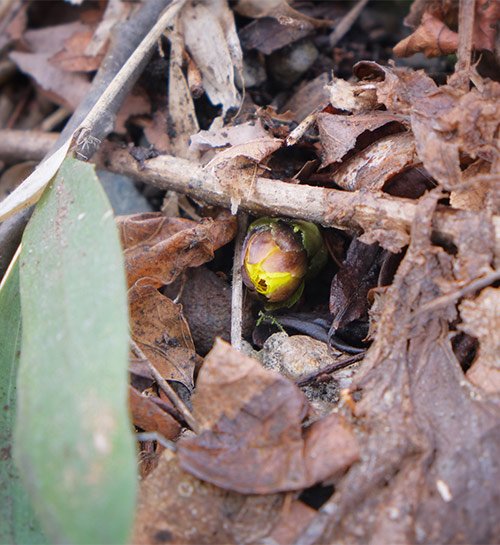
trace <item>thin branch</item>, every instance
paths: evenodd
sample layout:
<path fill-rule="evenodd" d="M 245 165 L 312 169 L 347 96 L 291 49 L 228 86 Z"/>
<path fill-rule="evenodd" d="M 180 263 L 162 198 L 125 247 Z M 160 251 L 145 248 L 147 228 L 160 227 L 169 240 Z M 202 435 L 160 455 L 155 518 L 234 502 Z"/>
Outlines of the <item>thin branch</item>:
<path fill-rule="evenodd" d="M 13 162 L 20 160 L 25 161 L 29 160 L 40 161 L 55 143 L 59 137 L 59 133 L 52 133 L 36 130 L 17 130 L 7 129 L 5 130 L 0 130 L 0 159 L 7 160 Z"/>
<path fill-rule="evenodd" d="M 304 386 L 318 379 L 321 375 L 330 374 L 345 368 L 357 362 L 362 360 L 366 354 L 366 350 L 363 353 L 357 354 L 340 361 L 336 362 L 302 377 L 296 382 L 298 386 Z"/>
<path fill-rule="evenodd" d="M 151 373 L 161 389 L 162 389 L 174 406 L 177 409 L 191 429 L 197 434 L 199 430 L 199 425 L 185 404 L 173 389 L 152 364 L 134 340 L 130 338 L 130 345 L 132 350 L 136 356 L 146 363 Z"/>
<path fill-rule="evenodd" d="M 57 126 L 70 116 L 70 112 L 63 107 L 60 107 L 55 111 L 45 118 L 39 126 L 40 130 L 45 131 L 51 131 Z"/>
<path fill-rule="evenodd" d="M 241 209 L 256 215 L 286 216 L 306 220 L 329 227 L 362 231 L 373 229 L 396 233 L 403 237 L 409 237 L 411 226 L 417 212 L 417 203 L 413 200 L 395 197 L 379 192 L 363 191 L 347 191 L 287 183 L 279 180 L 257 177 L 247 188 L 242 188 Z M 171 189 L 197 198 L 210 204 L 231 208 L 231 197 L 227 185 L 222 183 L 217 177 L 197 164 L 184 159 L 164 155 L 145 161 L 143 165 L 138 164 L 124 149 L 104 154 L 103 164 L 110 170 L 131 176 L 136 179 L 163 189 Z M 476 214 L 440 206 L 433 217 L 433 234 L 443 240 L 452 241 L 458 239 L 468 227 L 468 221 Z M 494 216 L 493 220 L 497 244 L 497 252 L 500 253 L 500 217 Z"/>
<path fill-rule="evenodd" d="M 443 307 L 453 302 L 458 300 L 466 295 L 473 293 L 492 284 L 500 279 L 500 271 L 493 271 L 493 272 L 483 277 L 475 279 L 459 289 L 435 299 L 423 305 L 415 312 L 414 317 L 415 317 L 425 312 L 433 311 Z"/>
<path fill-rule="evenodd" d="M 79 132 L 76 138 L 77 147 L 76 151 L 79 156 L 88 159 L 92 156 L 108 133 L 113 129 L 115 116 L 124 99 L 128 94 L 141 73 L 147 61 L 150 57 L 158 40 L 187 0 L 174 0 L 165 10 L 109 84 L 101 94 L 98 100 L 85 117 L 78 128 Z"/>
<path fill-rule="evenodd" d="M 344 16 L 331 34 L 329 39 L 330 45 L 333 49 L 338 43 L 345 35 L 350 29 L 368 2 L 368 0 L 358 0 L 358 1 L 345 16 Z"/>
<path fill-rule="evenodd" d="M 177 445 L 172 441 L 166 438 L 157 431 L 151 432 L 139 432 L 135 434 L 136 441 L 142 442 L 151 441 L 155 441 L 167 449 L 173 452 L 177 452 Z"/>
<path fill-rule="evenodd" d="M 0 219 L 4 219 L 37 201 L 44 188 L 60 166 L 71 143 L 76 139 L 76 152 L 80 157 L 88 159 L 92 156 L 106 135 L 113 129 L 115 116 L 121 104 L 145 67 L 157 40 L 173 19 L 186 0 L 149 0 L 142 4 L 141 9 L 125 25 L 116 27 L 113 41 L 87 96 L 74 113 L 65 128 L 45 159 L 29 177 L 0 203 Z M 170 4 L 166 8 L 158 20 L 158 15 L 166 4 Z"/>
<path fill-rule="evenodd" d="M 231 343 L 234 348 L 241 351 L 243 311 L 243 285 L 241 271 L 242 256 L 243 250 L 243 245 L 248 222 L 248 215 L 243 212 L 238 212 L 238 231 L 236 239 L 233 262 L 232 285 L 231 316 Z"/>
<path fill-rule="evenodd" d="M 476 0 L 460 0 L 459 9 L 459 17 L 458 36 L 459 40 L 457 54 L 458 60 L 455 67 L 455 72 L 458 76 L 457 84 L 468 89 L 469 83 L 469 76 L 471 65 L 471 59 L 473 44 L 474 21 L 475 15 L 475 8 Z"/>
<path fill-rule="evenodd" d="M 89 93 L 75 111 L 66 125 L 57 144 L 57 148 L 71 136 L 91 110 L 95 107 L 103 93 L 120 71 L 131 73 L 126 67 L 128 60 L 141 42 L 148 34 L 162 12 L 172 0 L 151 0 L 143 5 L 127 22 L 118 25 L 112 30 L 109 48 L 93 80 Z M 115 106 L 119 107 L 121 105 L 116 101 Z"/>

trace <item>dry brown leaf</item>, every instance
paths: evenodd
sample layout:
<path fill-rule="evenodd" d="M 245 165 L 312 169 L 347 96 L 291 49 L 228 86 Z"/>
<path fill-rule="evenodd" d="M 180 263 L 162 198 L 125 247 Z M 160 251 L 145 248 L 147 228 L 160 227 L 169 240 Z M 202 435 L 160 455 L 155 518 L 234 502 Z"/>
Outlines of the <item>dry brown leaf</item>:
<path fill-rule="evenodd" d="M 477 358 L 467 373 L 467 378 L 474 384 L 489 393 L 500 393 L 500 289 L 485 288 L 477 298 L 471 300 L 467 299 L 460 304 L 460 314 L 463 322 L 458 326 L 461 330 L 477 338 L 480 343 L 479 352 Z"/>
<path fill-rule="evenodd" d="M 127 97 L 117 114 L 115 124 L 114 131 L 118 133 L 126 133 L 126 123 L 131 117 L 150 114 L 151 108 L 151 102 L 146 97 L 144 93 L 136 92 L 131 92 Z"/>
<path fill-rule="evenodd" d="M 48 53 L 54 55 L 63 50 L 66 41 L 69 40 L 76 34 L 88 31 L 91 27 L 80 22 L 74 22 L 28 30 L 23 35 L 23 39 L 33 53 Z"/>
<path fill-rule="evenodd" d="M 183 313 L 189 325 L 197 353 L 204 356 L 212 347 L 217 336 L 229 342 L 231 325 L 231 304 L 232 290 L 230 282 L 220 276 L 205 266 L 201 266 L 187 271 L 180 281 L 184 287 L 179 291 L 179 286 L 175 283 L 170 285 L 168 289 L 173 297 L 177 296 L 179 301 L 182 305 Z M 253 300 L 249 298 L 245 298 L 243 306 L 243 337 L 249 337 L 255 325 L 255 320 L 251 311 Z"/>
<path fill-rule="evenodd" d="M 394 53 L 398 56 L 406 57 L 422 51 L 427 57 L 452 54 L 457 50 L 459 39 L 458 33 L 451 30 L 448 26 L 449 22 L 455 23 L 458 18 L 458 2 L 437 2 L 427 1 L 414 2 L 411 13 L 406 22 L 415 27 L 418 21 L 419 25 L 411 35 L 400 42 L 394 48 Z M 477 0 L 475 6 L 474 25 L 472 39 L 474 49 L 495 51 L 495 41 L 497 34 L 497 24 L 500 17 L 500 3 L 489 0 Z"/>
<path fill-rule="evenodd" d="M 303 433 L 301 423 L 306 413 L 307 405 L 302 392 L 290 381 L 277 373 L 263 369 L 259 363 L 237 351 L 222 341 L 218 341 L 207 356 L 198 377 L 196 392 L 193 398 L 193 410 L 202 430 L 196 437 L 184 438 L 179 442 L 179 458 L 182 467 L 194 475 L 223 488 L 249 494 L 266 494 L 289 490 L 300 490 L 343 473 L 359 456 L 355 437 L 346 422 L 338 414 L 332 414 L 316 422 Z"/>
<path fill-rule="evenodd" d="M 129 304 L 131 336 L 152 364 L 166 380 L 173 380 L 183 383 L 190 391 L 193 387 L 193 374 L 197 359 L 193 342 L 188 325 L 182 314 L 182 307 L 163 295 L 152 285 L 136 285 L 128 291 Z"/>
<path fill-rule="evenodd" d="M 271 17 L 277 19 L 281 24 L 298 28 L 308 28 L 312 26 L 313 28 L 330 27 L 333 22 L 318 19 L 308 16 L 293 8 L 289 4 L 288 0 L 239 0 L 234 10 L 243 16 L 254 18 Z"/>
<path fill-rule="evenodd" d="M 216 155 L 206 166 L 207 169 L 214 169 L 239 157 L 243 157 L 252 161 L 257 164 L 262 162 L 283 145 L 282 139 L 274 138 L 266 134 L 266 136 L 240 144 L 234 145 L 227 149 L 220 151 Z"/>
<path fill-rule="evenodd" d="M 423 15 L 421 25 L 409 36 L 398 43 L 393 49 L 395 55 L 401 57 L 406 57 L 421 52 L 428 57 L 453 54 L 457 49 L 458 45 L 458 34 L 450 29 L 444 22 L 428 12 Z"/>
<path fill-rule="evenodd" d="M 270 17 L 262 17 L 245 26 L 240 32 L 241 45 L 247 50 L 255 49 L 263 54 L 268 55 L 309 35 L 314 29 L 313 25 L 305 22 L 302 26 L 286 24 L 291 20 L 289 19 L 278 20 Z"/>
<path fill-rule="evenodd" d="M 94 55 L 89 55 L 85 52 L 92 39 L 94 33 L 91 27 L 83 30 L 76 32 L 69 38 L 64 41 L 63 49 L 50 58 L 49 62 L 55 66 L 65 71 L 74 72 L 89 72 L 97 70 L 101 63 L 105 53 L 104 49 L 100 50 Z"/>
<path fill-rule="evenodd" d="M 191 138 L 191 147 L 203 152 L 213 148 L 221 148 L 229 146 L 236 146 L 248 143 L 252 141 L 257 141 L 264 138 L 269 138 L 267 131 L 263 128 L 261 120 L 257 119 L 256 121 L 249 121 L 236 125 L 225 127 L 212 128 L 209 130 L 203 130 L 195 134 Z"/>
<path fill-rule="evenodd" d="M 330 80 L 330 76 L 326 72 L 300 86 L 281 110 L 284 112 L 291 111 L 294 120 L 299 123 L 305 119 L 310 114 L 315 111 L 319 111 L 328 104 L 330 96 L 327 85 Z"/>
<path fill-rule="evenodd" d="M 367 292 L 376 286 L 382 264 L 387 255 L 377 244 L 367 245 L 362 243 L 358 239 L 354 239 L 349 246 L 345 260 L 332 280 L 329 304 L 330 312 L 333 317 L 332 327 L 335 331 L 340 330 L 352 322 L 361 319 L 367 322 L 369 305 Z"/>
<path fill-rule="evenodd" d="M 373 131 L 391 122 L 397 122 L 401 123 L 405 121 L 403 117 L 392 113 L 374 111 L 366 114 L 361 114 L 349 116 L 341 115 L 336 115 L 325 112 L 318 114 L 317 119 L 321 144 L 323 148 L 322 161 L 323 167 L 341 160 L 347 152 L 355 147 L 357 138 L 365 131 Z"/>
<path fill-rule="evenodd" d="M 473 40 L 474 46 L 478 49 L 483 49 L 495 51 L 495 44 L 498 37 L 498 22 L 500 18 L 500 3 L 495 1 L 487 0 L 476 0 L 476 5 Z"/>
<path fill-rule="evenodd" d="M 293 500 L 290 504 L 286 503 L 284 504 L 276 526 L 267 539 L 274 545 L 288 545 L 295 542 L 301 533 L 314 518 L 316 511 L 299 500 Z"/>
<path fill-rule="evenodd" d="M 241 545 L 259 542 L 263 538 L 270 533 L 280 512 L 283 499 L 281 494 L 262 496 L 246 496 L 226 491 L 201 481 L 182 470 L 175 455 L 166 450 L 161 456 L 157 467 L 141 484 L 133 539 L 133 543 L 148 545 L 162 543 L 169 543 L 173 545 L 206 545 L 218 543 Z"/>
<path fill-rule="evenodd" d="M 373 86 L 363 85 L 346 81 L 342 79 L 334 77 L 327 87 L 331 104 L 335 109 L 353 113 L 358 112 L 362 112 L 375 109 L 377 102 L 377 97 Z"/>
<path fill-rule="evenodd" d="M 53 66 L 49 61 L 50 53 L 30 53 L 12 52 L 10 57 L 17 65 L 21 71 L 31 76 L 52 101 L 66 108 L 71 111 L 76 109 L 86 96 L 90 88 L 90 82 L 83 76 L 78 74 L 68 73 Z"/>
<path fill-rule="evenodd" d="M 85 55 L 94 56 L 101 52 L 103 48 L 109 39 L 110 33 L 115 25 L 119 22 L 124 20 L 132 8 L 132 4 L 118 0 L 108 0 L 105 11 L 94 33 L 90 42 L 85 49 Z"/>
<path fill-rule="evenodd" d="M 177 156 L 189 159 L 197 160 L 198 156 L 197 150 L 190 148 L 190 137 L 198 132 L 199 128 L 194 105 L 190 90 L 182 69 L 184 47 L 183 49 L 182 37 L 175 31 L 170 34 L 171 47 L 169 71 L 168 104 L 168 127 L 167 134 L 170 139 L 170 153 Z"/>
<path fill-rule="evenodd" d="M 38 84 L 51 100 L 71 110 L 75 109 L 86 95 L 90 86 L 89 80 L 82 75 L 67 73 L 51 62 L 52 57 L 63 50 L 66 42 L 72 39 L 74 35 L 85 34 L 91 32 L 90 27 L 80 22 L 74 22 L 65 24 L 29 30 L 23 34 L 23 39 L 32 52 L 16 51 L 9 54 L 11 58 L 23 72 L 34 78 Z"/>
<path fill-rule="evenodd" d="M 213 105 L 222 104 L 223 114 L 232 108 L 238 108 L 241 100 L 234 81 L 234 72 L 242 73 L 242 53 L 234 26 L 233 16 L 224 0 L 218 0 L 210 6 L 200 3 L 189 3 L 182 10 L 179 19 L 187 49 L 202 74 L 203 86 Z"/>
<path fill-rule="evenodd" d="M 160 109 L 154 112 L 152 121 L 146 123 L 144 130 L 145 135 L 148 141 L 154 148 L 156 150 L 163 153 L 170 153 L 171 145 L 170 139 L 167 133 L 168 127 L 168 112 L 167 107 L 163 109 Z"/>
<path fill-rule="evenodd" d="M 175 440 L 179 435 L 181 428 L 180 424 L 149 397 L 142 394 L 132 386 L 129 386 L 129 406 L 133 424 L 144 431 L 157 432 L 167 439 L 171 440 Z"/>
<path fill-rule="evenodd" d="M 342 480 L 336 484 L 334 494 L 302 536 L 309 543 L 398 543 L 410 545 L 416 543 L 494 543 L 500 529 L 497 513 L 500 503 L 500 408 L 497 401 L 483 400 L 464 379 L 463 373 L 452 351 L 446 323 L 456 318 L 454 303 L 429 312 L 415 312 L 423 305 L 439 296 L 444 281 L 453 282 L 452 257 L 430 243 L 432 216 L 439 194 L 435 191 L 421 199 L 418 214 L 413 227 L 411 244 L 392 285 L 385 294 L 385 304 L 377 326 L 377 336 L 363 363 L 363 368 L 353 388 L 360 400 L 354 410 L 361 435 L 361 461 L 353 466 Z"/>
<path fill-rule="evenodd" d="M 491 166 L 489 162 L 479 159 L 467 167 L 463 174 L 463 181 L 466 187 L 452 191 L 450 195 L 450 203 L 452 207 L 465 210 L 472 210 L 478 212 L 485 209 L 487 195 L 491 185 L 483 178 L 489 174 Z"/>
<path fill-rule="evenodd" d="M 493 163 L 498 153 L 497 133 L 500 122 L 497 112 L 497 105 L 500 94 L 500 83 L 488 81 L 481 90 L 473 89 L 469 92 L 457 90 L 449 86 L 437 87 L 433 80 L 422 71 L 416 72 L 406 69 L 390 67 L 383 67 L 373 62 L 363 61 L 354 67 L 357 77 L 373 80 L 379 102 L 390 111 L 410 116 L 411 127 L 414 134 L 419 157 L 428 173 L 446 188 L 452 189 L 463 181 L 460 160 L 461 153 L 466 153 L 473 159 L 480 157 Z"/>
<path fill-rule="evenodd" d="M 148 213 L 116 218 L 124 250 L 128 285 L 133 286 L 139 279 L 148 278 L 147 283 L 156 287 L 171 283 L 188 267 L 196 267 L 212 259 L 215 250 L 232 240 L 236 231 L 236 219 L 227 212 L 221 212 L 215 220 L 208 218 L 195 222 L 178 218 L 167 218 L 158 213 Z"/>
<path fill-rule="evenodd" d="M 335 172 L 333 176 L 337 184 L 344 189 L 351 191 L 366 189 L 373 191 L 384 189 L 387 183 L 397 175 L 411 168 L 422 164 L 416 153 L 415 140 L 411 132 L 400 133 L 382 138 L 343 162 Z"/>
<path fill-rule="evenodd" d="M 256 140 L 233 146 L 218 152 L 213 159 L 208 162 L 205 168 L 214 173 L 221 183 L 227 189 L 231 196 L 231 213 L 236 214 L 239 205 L 243 196 L 243 191 L 249 191 L 253 184 L 255 178 L 262 170 L 259 164 L 266 159 L 274 152 L 281 147 L 283 143 L 281 139 L 274 138 L 267 136 Z"/>

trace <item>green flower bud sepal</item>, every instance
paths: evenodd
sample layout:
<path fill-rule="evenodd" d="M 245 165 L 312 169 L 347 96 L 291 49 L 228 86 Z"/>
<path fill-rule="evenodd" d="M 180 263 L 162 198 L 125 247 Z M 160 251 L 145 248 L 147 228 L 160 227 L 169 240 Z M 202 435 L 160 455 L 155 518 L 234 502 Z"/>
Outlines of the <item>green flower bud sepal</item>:
<path fill-rule="evenodd" d="M 265 303 L 266 310 L 284 307 L 290 307 L 298 301 L 304 290 L 305 281 L 317 275 L 327 261 L 327 252 L 320 231 L 316 225 L 306 221 L 267 217 L 256 220 L 249 226 L 243 249 L 242 277 L 245 284 L 250 291 L 258 295 Z"/>

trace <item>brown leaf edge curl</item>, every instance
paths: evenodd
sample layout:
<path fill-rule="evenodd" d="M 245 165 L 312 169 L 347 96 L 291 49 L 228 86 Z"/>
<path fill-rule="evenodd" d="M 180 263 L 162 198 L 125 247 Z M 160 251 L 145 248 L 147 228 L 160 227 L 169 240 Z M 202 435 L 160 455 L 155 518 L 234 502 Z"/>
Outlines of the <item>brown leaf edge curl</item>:
<path fill-rule="evenodd" d="M 200 425 L 200 433 L 194 437 L 185 437 L 180 440 L 178 453 L 181 467 L 195 476 L 223 488 L 247 494 L 268 494 L 282 491 L 303 489 L 341 474 L 358 459 L 357 441 L 347 422 L 338 414 L 332 414 L 314 423 L 303 433 L 301 424 L 307 410 L 307 400 L 294 383 L 277 373 L 264 369 L 259 362 L 239 352 L 223 341 L 218 340 L 206 358 L 198 377 L 197 387 L 193 400 L 193 412 Z"/>

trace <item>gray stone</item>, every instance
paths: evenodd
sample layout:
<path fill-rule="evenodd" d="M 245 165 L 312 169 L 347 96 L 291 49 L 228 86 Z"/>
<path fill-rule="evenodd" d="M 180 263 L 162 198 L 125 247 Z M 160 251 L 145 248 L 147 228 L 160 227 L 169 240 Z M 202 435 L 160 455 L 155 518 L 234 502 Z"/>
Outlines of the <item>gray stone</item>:
<path fill-rule="evenodd" d="M 318 51 L 311 40 L 306 39 L 279 50 L 270 55 L 268 59 L 268 68 L 273 78 L 280 86 L 284 88 L 288 87 L 294 83 L 311 67 L 318 57 Z"/>

